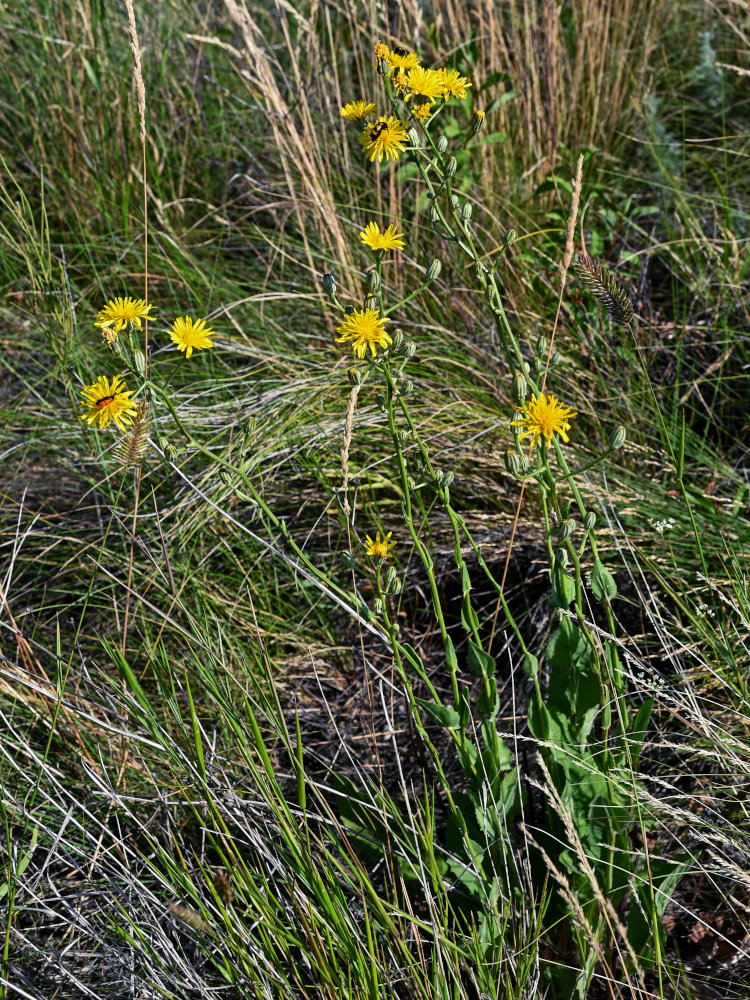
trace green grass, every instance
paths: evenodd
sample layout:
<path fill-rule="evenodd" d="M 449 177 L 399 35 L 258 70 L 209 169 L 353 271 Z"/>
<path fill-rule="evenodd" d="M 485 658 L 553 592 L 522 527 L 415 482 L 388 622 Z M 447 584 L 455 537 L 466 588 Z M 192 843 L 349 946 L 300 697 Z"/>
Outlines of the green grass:
<path fill-rule="evenodd" d="M 113 435 L 93 432 L 75 418 L 80 386 L 114 365 L 92 322 L 107 297 L 142 293 L 145 267 L 141 152 L 125 14 L 103 4 L 40 1 L 6 11 L 0 36 L 9 71 L 0 84 L 0 256 L 2 280 L 0 667 L 3 946 L 0 997 L 221 997 L 576 998 L 579 969 L 591 972 L 590 998 L 741 998 L 748 992 L 748 579 L 748 228 L 744 78 L 719 63 L 748 68 L 744 37 L 725 10 L 698 1 L 565 5 L 551 28 L 548 5 L 526 0 L 486 8 L 481 25 L 458 6 L 404 7 L 391 37 L 383 13 L 356 3 L 315 8 L 239 6 L 163 3 L 136 10 L 147 94 L 148 284 L 160 321 L 152 325 L 153 363 L 171 374 L 179 417 L 217 464 L 187 444 L 165 408 L 155 408 L 153 442 L 138 480 L 112 460 Z M 623 971 L 622 937 L 565 917 L 566 881 L 586 899 L 581 857 L 556 872 L 539 861 L 565 826 L 568 799 L 556 805 L 527 716 L 529 689 L 516 640 L 500 627 L 493 643 L 500 697 L 499 730 L 512 748 L 525 805 L 503 837 L 509 849 L 466 862 L 449 806 L 386 644 L 338 600 L 335 588 L 375 598 L 358 544 L 377 529 L 394 532 L 403 591 L 393 606 L 402 639 L 420 650 L 430 682 L 450 701 L 443 646 L 429 604 L 429 580 L 407 539 L 386 418 L 369 390 L 360 393 L 349 458 L 358 503 L 351 536 L 338 502 L 351 355 L 332 342 L 337 319 L 322 291 L 322 273 L 334 270 L 344 302 L 358 294 L 367 261 L 357 233 L 370 217 L 399 222 L 408 239 L 402 265 L 385 265 L 389 285 L 408 295 L 433 256 L 442 259 L 441 277 L 398 320 L 415 342 L 413 415 L 435 462 L 456 474 L 450 495 L 496 575 L 502 575 L 520 490 L 502 461 L 510 442 L 511 383 L 492 318 L 463 258 L 430 231 L 428 209 L 406 160 L 376 176 L 337 114 L 340 103 L 373 90 L 372 46 L 381 36 L 417 47 L 428 63 L 453 62 L 475 84 L 458 125 L 485 106 L 489 125 L 460 165 L 460 195 L 473 203 L 472 223 L 489 248 L 512 226 L 520 236 L 499 267 L 505 307 L 525 353 L 553 328 L 575 159 L 587 154 L 577 236 L 631 294 L 637 312 L 634 334 L 610 321 L 571 271 L 557 329 L 554 392 L 578 411 L 567 457 L 574 468 L 596 459 L 617 423 L 627 427 L 627 446 L 578 479 L 588 506 L 597 513 L 599 553 L 620 589 L 613 609 L 630 710 L 653 696 L 654 710 L 638 763 L 612 776 L 633 828 L 629 855 L 676 877 L 664 884 L 670 902 L 644 909 L 648 939 L 638 970 Z M 554 627 L 542 506 L 529 487 L 519 512 L 505 594 L 529 647 L 541 652 Z M 425 501 L 422 526 L 461 666 L 467 658 L 452 529 L 443 509 Z M 334 586 L 322 589 L 263 513 L 220 477 L 218 459 L 242 466 L 298 546 Z M 179 365 L 161 330 L 182 313 L 209 317 L 218 346 Z M 467 546 L 465 557 L 483 640 L 490 632 L 497 598 Z M 426 724 L 453 794 L 469 792 L 445 730 Z M 592 602 L 585 617 L 605 639 L 605 618 Z M 664 911 L 661 962 L 651 920 Z M 415 696 L 428 699 L 427 683 L 413 678 Z"/>

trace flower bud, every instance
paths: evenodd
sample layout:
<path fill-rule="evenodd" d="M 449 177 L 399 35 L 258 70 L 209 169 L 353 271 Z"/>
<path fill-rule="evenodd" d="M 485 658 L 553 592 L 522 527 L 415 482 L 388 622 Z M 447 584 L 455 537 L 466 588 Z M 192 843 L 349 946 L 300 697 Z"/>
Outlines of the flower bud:
<path fill-rule="evenodd" d="M 390 588 L 390 592 L 395 596 L 397 596 L 401 593 L 402 587 L 401 579 L 395 578 Z"/>
<path fill-rule="evenodd" d="M 438 223 L 440 220 L 440 212 L 438 207 L 433 203 L 430 208 L 430 220 L 434 223 Z"/>
<path fill-rule="evenodd" d="M 435 281 L 440 274 L 442 265 L 440 259 L 432 259 L 427 270 L 427 281 Z"/>
<path fill-rule="evenodd" d="M 597 521 L 596 513 L 592 511 L 587 511 L 585 515 L 583 520 L 584 528 L 587 533 L 593 531 L 596 525 L 596 519 Z"/>
<path fill-rule="evenodd" d="M 485 111 L 478 109 L 474 111 L 471 121 L 471 134 L 476 135 L 483 127 L 485 123 Z"/>
<path fill-rule="evenodd" d="M 561 547 L 555 551 L 555 557 L 557 562 L 564 567 L 567 567 L 569 559 L 567 550 Z"/>
<path fill-rule="evenodd" d="M 457 210 L 459 208 L 460 202 L 458 196 L 454 194 L 455 195 L 451 195 L 450 202 L 452 207 Z"/>
<path fill-rule="evenodd" d="M 372 610 L 373 614 L 377 616 L 382 615 L 383 611 L 383 601 L 379 598 L 375 598 L 373 601 Z"/>
<path fill-rule="evenodd" d="M 335 296 L 336 292 L 336 281 L 332 273 L 325 273 L 323 276 L 323 287 L 325 292 L 331 297 Z"/>
<path fill-rule="evenodd" d="M 517 237 L 516 231 L 512 229 L 508 229 L 503 236 L 503 245 L 506 249 L 510 248 L 515 241 Z"/>
<path fill-rule="evenodd" d="M 444 135 L 440 135 L 437 141 L 437 149 L 440 154 L 444 154 L 448 147 L 448 138 Z"/>
<path fill-rule="evenodd" d="M 385 585 L 386 591 L 390 590 L 393 585 L 394 581 L 396 580 L 397 572 L 396 568 L 394 566 L 390 566 L 387 571 L 385 581 Z"/>
<path fill-rule="evenodd" d="M 344 551 L 342 554 L 342 560 L 346 568 L 351 569 L 356 569 L 356 558 L 352 553 L 348 551 Z"/>
<path fill-rule="evenodd" d="M 619 425 L 610 432 L 608 441 L 610 450 L 618 450 L 622 448 L 626 439 L 626 430 L 624 426 Z"/>
<path fill-rule="evenodd" d="M 356 367 L 352 367 L 348 369 L 347 376 L 349 381 L 352 386 L 357 386 L 361 385 L 362 381 L 361 375 L 359 371 Z"/>
<path fill-rule="evenodd" d="M 414 389 L 414 384 L 410 379 L 406 379 L 402 384 L 400 390 L 402 396 L 408 397 L 413 393 Z"/>
<path fill-rule="evenodd" d="M 520 405 L 524 404 L 527 394 L 528 387 L 526 379 L 520 371 L 515 371 L 513 378 L 513 397 L 516 403 Z"/>
<path fill-rule="evenodd" d="M 381 392 L 377 392 L 375 400 L 376 404 L 380 410 L 384 412 L 386 407 L 386 396 Z"/>
<path fill-rule="evenodd" d="M 574 532 L 576 527 L 576 521 L 572 518 L 568 518 L 560 523 L 558 531 L 558 540 L 563 541 L 570 538 Z"/>
<path fill-rule="evenodd" d="M 228 469 L 222 468 L 219 474 L 222 481 L 227 486 L 231 485 L 232 481 L 232 475 Z"/>
<path fill-rule="evenodd" d="M 133 354 L 134 368 L 139 375 L 144 376 L 145 372 L 145 357 L 143 351 L 136 349 Z"/>
<path fill-rule="evenodd" d="M 364 300 L 364 310 L 379 310 L 380 303 L 378 297 L 373 295 L 367 295 Z"/>
<path fill-rule="evenodd" d="M 556 351 L 551 355 L 549 364 L 551 368 L 558 366 L 561 362 L 561 356 L 559 351 Z"/>
<path fill-rule="evenodd" d="M 367 288 L 368 292 L 374 295 L 378 293 L 381 287 L 381 281 L 380 276 L 376 270 L 370 269 L 367 273 L 366 277 L 367 283 Z"/>
<path fill-rule="evenodd" d="M 382 76 L 388 76 L 390 70 L 390 66 L 387 60 L 383 58 L 377 61 L 377 69 L 378 73 Z"/>
<path fill-rule="evenodd" d="M 419 133 L 413 127 L 409 129 L 408 136 L 411 147 L 419 148 L 421 144 Z"/>
<path fill-rule="evenodd" d="M 541 359 L 545 359 L 547 354 L 549 345 L 548 341 L 546 337 L 542 335 L 538 339 L 536 345 L 536 352 L 537 356 Z"/>
<path fill-rule="evenodd" d="M 451 156 L 447 161 L 444 168 L 444 176 L 448 179 L 452 178 L 455 174 L 457 169 L 457 161 L 455 157 Z"/>
<path fill-rule="evenodd" d="M 465 202 L 461 207 L 460 213 L 464 221 L 468 222 L 472 215 L 473 207 L 470 202 Z"/>
<path fill-rule="evenodd" d="M 400 353 L 403 347 L 404 341 L 404 337 L 403 333 L 400 329 L 396 329 L 393 334 L 390 349 L 390 353 L 394 356 Z"/>
<path fill-rule="evenodd" d="M 403 352 L 404 355 L 407 360 L 414 356 L 416 352 L 416 345 L 413 341 L 408 341 L 404 343 Z"/>
<path fill-rule="evenodd" d="M 515 477 L 522 475 L 522 457 L 515 449 L 508 449 L 505 453 L 505 466 L 508 473 Z"/>
<path fill-rule="evenodd" d="M 398 429 L 396 435 L 398 442 L 400 448 L 405 448 L 410 442 L 410 433 L 402 429 Z"/>
<path fill-rule="evenodd" d="M 445 473 L 443 483 L 444 488 L 449 487 L 453 482 L 455 478 L 455 474 L 452 470 Z"/>

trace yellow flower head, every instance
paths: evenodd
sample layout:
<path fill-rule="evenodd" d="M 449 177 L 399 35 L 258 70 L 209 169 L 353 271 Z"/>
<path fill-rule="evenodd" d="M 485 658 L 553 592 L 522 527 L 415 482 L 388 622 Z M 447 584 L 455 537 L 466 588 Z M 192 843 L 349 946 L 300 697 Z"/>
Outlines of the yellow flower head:
<path fill-rule="evenodd" d="M 441 75 L 437 71 L 416 66 L 408 71 L 408 84 L 409 96 L 416 98 L 421 103 L 435 100 L 443 96 L 444 86 Z"/>
<path fill-rule="evenodd" d="M 377 60 L 388 59 L 390 52 L 389 46 L 381 42 L 376 45 L 374 52 L 375 56 Z"/>
<path fill-rule="evenodd" d="M 419 58 L 416 53 L 412 52 L 400 47 L 396 47 L 388 52 L 386 58 L 391 69 L 408 71 L 419 65 Z"/>
<path fill-rule="evenodd" d="M 215 332 L 205 325 L 205 321 L 201 319 L 196 322 L 189 316 L 176 318 L 169 333 L 171 339 L 177 346 L 178 350 L 185 352 L 185 357 L 189 359 L 194 349 L 199 350 L 212 347 L 214 343 L 209 339 Z"/>
<path fill-rule="evenodd" d="M 377 223 L 371 220 L 360 234 L 363 243 L 375 252 L 396 249 L 404 250 L 403 234 L 397 232 L 397 227 L 391 223 L 384 232 L 381 232 Z"/>
<path fill-rule="evenodd" d="M 417 104 L 412 110 L 413 116 L 420 121 L 423 122 L 430 117 L 433 112 L 435 103 L 434 101 Z"/>
<path fill-rule="evenodd" d="M 392 79 L 395 89 L 399 93 L 403 92 L 406 88 L 408 84 L 408 78 L 407 73 L 403 70 L 399 70 L 394 75 Z"/>
<path fill-rule="evenodd" d="M 128 297 L 118 297 L 109 301 L 105 307 L 98 313 L 95 325 L 104 331 L 113 330 L 115 335 L 122 329 L 128 325 L 141 330 L 141 318 L 151 318 L 150 311 L 153 307 L 142 299 L 135 299 Z M 110 344 L 117 338 L 110 335 L 107 339 Z"/>
<path fill-rule="evenodd" d="M 404 149 L 407 138 L 407 131 L 399 120 L 393 117 L 386 118 L 381 115 L 376 123 L 366 125 L 361 135 L 359 141 L 371 161 L 377 159 L 380 163 L 384 157 L 395 160 Z"/>
<path fill-rule="evenodd" d="M 353 341 L 353 351 L 360 358 L 364 358 L 368 348 L 374 358 L 377 354 L 376 346 L 386 349 L 391 343 L 392 339 L 384 327 L 384 323 L 391 322 L 386 318 L 381 319 L 377 309 L 368 309 L 360 311 L 356 310 L 346 316 L 343 323 L 336 329 L 340 336 L 336 338 L 337 342 Z"/>
<path fill-rule="evenodd" d="M 442 95 L 447 101 L 451 96 L 463 101 L 467 96 L 467 90 L 471 85 L 466 78 L 462 77 L 457 70 L 441 69 L 437 71 L 441 81 L 443 89 Z"/>
<path fill-rule="evenodd" d="M 340 113 L 346 120 L 354 122 L 359 122 L 367 116 L 376 113 L 376 105 L 372 102 L 367 102 L 363 100 L 351 102 L 346 104 L 340 109 Z"/>
<path fill-rule="evenodd" d="M 98 421 L 100 428 L 105 428 L 112 420 L 123 432 L 132 421 L 137 408 L 130 398 L 132 391 L 125 391 L 125 384 L 120 375 L 115 375 L 111 381 L 105 376 L 100 376 L 96 382 L 81 389 L 84 404 L 89 408 L 81 414 L 81 419 L 86 420 L 91 427 Z"/>
<path fill-rule="evenodd" d="M 374 542 L 369 535 L 366 535 L 366 544 L 365 551 L 368 556 L 377 557 L 381 559 L 388 558 L 391 553 L 392 548 L 396 545 L 396 541 L 390 542 L 392 532 L 388 532 L 383 539 L 377 530 Z"/>
<path fill-rule="evenodd" d="M 516 410 L 522 416 L 511 422 L 511 426 L 523 427 L 523 432 L 519 436 L 520 440 L 530 435 L 532 439 L 531 444 L 535 445 L 542 435 L 549 445 L 554 434 L 558 433 L 565 443 L 569 440 L 567 433 L 571 426 L 568 419 L 575 416 L 576 412 L 566 408 L 551 394 L 541 393 L 527 404 Z"/>

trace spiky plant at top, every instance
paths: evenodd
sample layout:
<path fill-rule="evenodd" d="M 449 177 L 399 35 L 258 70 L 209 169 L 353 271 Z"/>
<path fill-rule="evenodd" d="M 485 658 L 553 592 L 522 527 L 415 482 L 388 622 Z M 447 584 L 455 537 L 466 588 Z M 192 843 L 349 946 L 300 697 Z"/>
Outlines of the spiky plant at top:
<path fill-rule="evenodd" d="M 586 254 L 579 254 L 576 267 L 585 284 L 603 306 L 614 321 L 628 326 L 632 323 L 634 315 L 632 303 L 627 293 L 610 274 L 605 271 L 601 265 Z"/>

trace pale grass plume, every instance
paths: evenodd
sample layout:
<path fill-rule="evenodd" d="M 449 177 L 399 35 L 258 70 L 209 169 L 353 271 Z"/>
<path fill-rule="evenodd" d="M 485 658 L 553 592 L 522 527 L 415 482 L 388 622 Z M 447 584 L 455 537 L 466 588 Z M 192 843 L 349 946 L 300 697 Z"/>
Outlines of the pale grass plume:
<path fill-rule="evenodd" d="M 574 236 L 580 201 L 582 186 L 583 154 L 578 157 L 575 175 L 573 179 L 572 198 L 570 213 L 567 221 L 565 250 L 561 267 L 562 279 L 564 283 L 574 252 Z"/>
<path fill-rule="evenodd" d="M 341 452 L 342 471 L 343 483 L 342 487 L 343 499 L 343 511 L 348 519 L 351 511 L 348 499 L 349 464 L 349 453 L 351 444 L 353 428 L 353 421 L 357 399 L 360 389 L 360 385 L 354 385 L 351 390 L 346 414 L 344 440 Z"/>
<path fill-rule="evenodd" d="M 142 70 L 141 51 L 137 33 L 135 15 L 132 0 L 124 0 L 128 16 L 128 27 L 131 49 L 133 57 L 133 71 L 136 90 L 139 118 L 141 143 L 145 146 L 146 140 L 146 93 Z"/>

